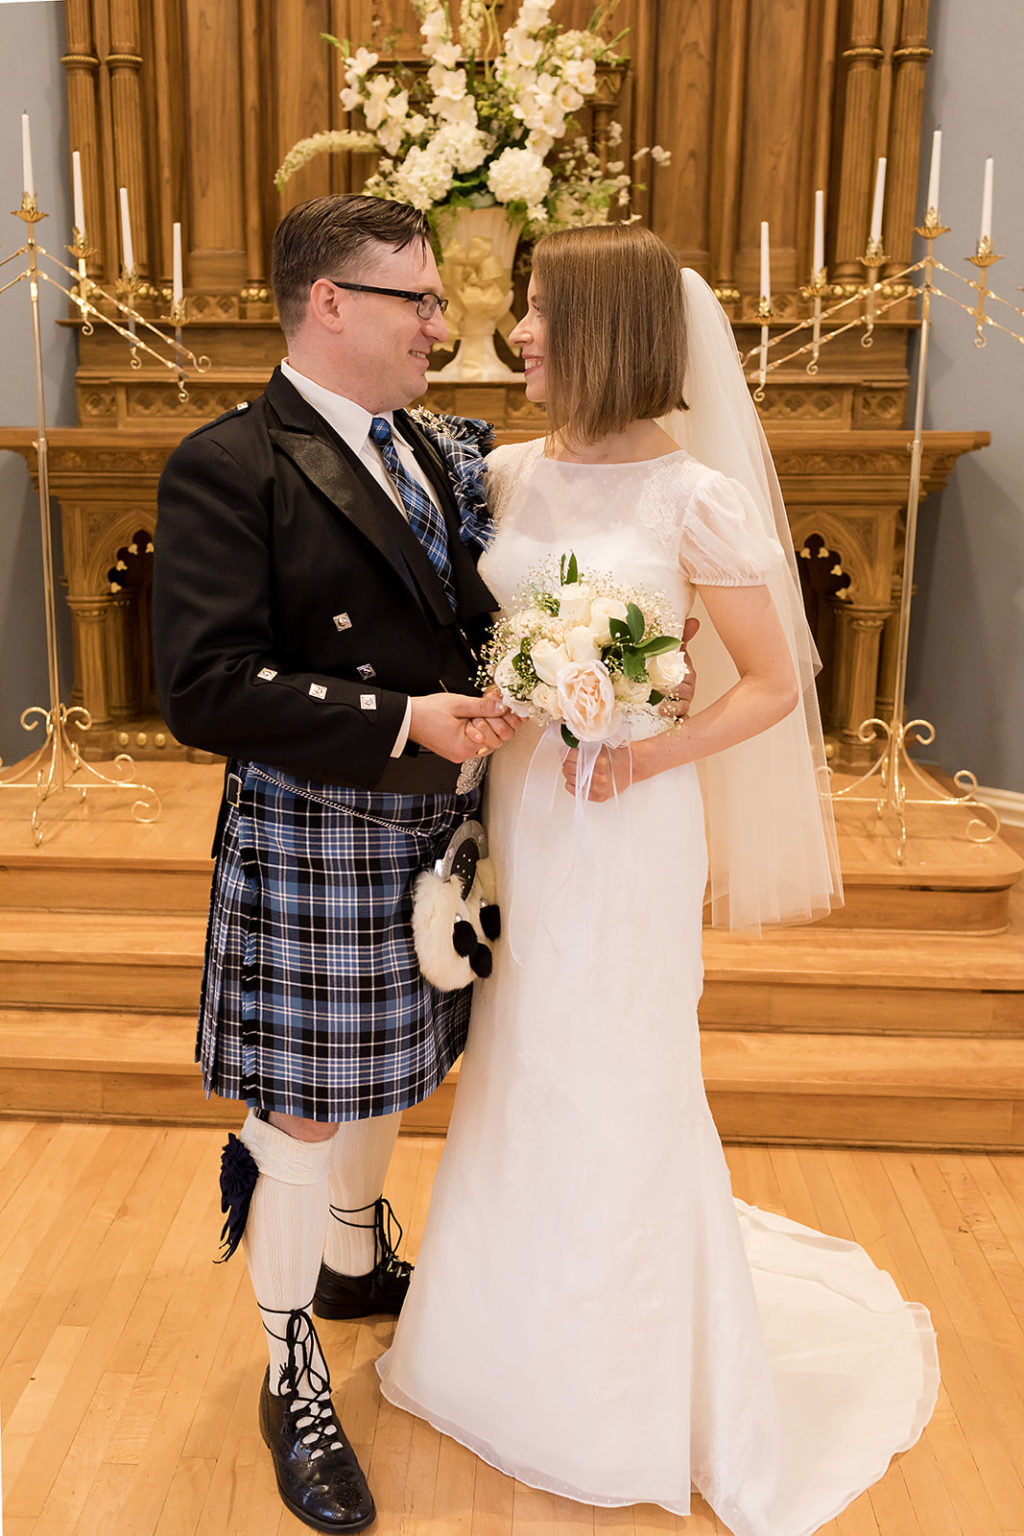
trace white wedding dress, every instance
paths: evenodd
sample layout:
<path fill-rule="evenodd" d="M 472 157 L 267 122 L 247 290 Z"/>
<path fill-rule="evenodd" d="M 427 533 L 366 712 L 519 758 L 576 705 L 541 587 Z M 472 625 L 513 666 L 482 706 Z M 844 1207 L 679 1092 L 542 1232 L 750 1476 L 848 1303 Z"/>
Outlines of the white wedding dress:
<path fill-rule="evenodd" d="M 523 1482 L 594 1505 L 652 1502 L 685 1515 L 693 1486 L 737 1536 L 804 1536 L 838 1513 L 918 1437 L 934 1406 L 939 1378 L 935 1343 L 927 1311 L 906 1302 L 860 1248 L 736 1202 L 702 1083 L 696 1009 L 702 986 L 701 915 L 707 868 L 697 770 L 687 765 L 628 788 L 616 802 L 577 806 L 544 754 L 526 782 L 539 731 L 530 722 L 491 762 L 486 820 L 518 963 L 506 938 L 497 944 L 493 977 L 476 987 L 470 1037 L 423 1245 L 392 1348 L 379 1364 L 384 1394 Z M 534 443 L 498 450 L 488 462 L 499 533 L 480 569 L 506 608 L 526 574 L 544 556 L 574 552 L 581 565 L 663 593 L 682 619 L 699 584 L 757 584 L 765 553 L 741 527 L 735 486 L 680 451 L 647 463 L 605 466 L 553 462 Z"/>

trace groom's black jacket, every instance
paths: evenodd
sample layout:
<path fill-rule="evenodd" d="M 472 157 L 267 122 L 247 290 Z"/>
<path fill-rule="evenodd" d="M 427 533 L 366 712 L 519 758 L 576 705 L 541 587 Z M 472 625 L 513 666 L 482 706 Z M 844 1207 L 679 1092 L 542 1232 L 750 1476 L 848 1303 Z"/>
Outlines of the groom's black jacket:
<path fill-rule="evenodd" d="M 276 369 L 262 397 L 189 435 L 172 454 L 160 482 L 154 582 L 154 650 L 158 690 L 165 721 L 178 740 L 232 758 L 265 762 L 302 777 L 355 787 L 417 793 L 453 788 L 459 768 L 411 745 L 398 760 L 390 756 L 410 696 L 438 692 L 476 693 L 474 652 L 496 603 L 476 571 L 474 554 L 458 537 L 458 516 L 445 470 L 431 444 L 404 413 L 396 412 L 396 424 L 409 442 L 444 514 L 457 595 L 455 616 L 424 549 L 395 504 L 326 422 Z"/>

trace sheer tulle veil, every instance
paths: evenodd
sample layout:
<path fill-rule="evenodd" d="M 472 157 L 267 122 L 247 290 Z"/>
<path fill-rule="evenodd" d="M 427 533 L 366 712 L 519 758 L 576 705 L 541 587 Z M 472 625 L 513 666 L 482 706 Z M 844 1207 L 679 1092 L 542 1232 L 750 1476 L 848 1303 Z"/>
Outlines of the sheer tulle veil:
<path fill-rule="evenodd" d="M 770 536 L 778 558 L 766 580 L 789 640 L 800 683 L 800 703 L 786 719 L 753 738 L 699 764 L 704 799 L 709 851 L 712 925 L 757 932 L 762 925 L 809 922 L 842 902 L 841 876 L 820 717 L 814 679 L 820 664 L 805 617 L 785 508 L 768 446 L 745 380 L 728 318 L 703 279 L 689 268 L 681 272 L 687 311 L 687 411 L 674 413 L 660 422 L 676 442 L 701 462 L 738 482 L 748 494 L 743 499 L 761 532 Z M 698 600 L 695 610 L 702 626 L 690 649 L 698 677 L 695 711 L 723 693 L 736 681 L 737 671 Z"/>

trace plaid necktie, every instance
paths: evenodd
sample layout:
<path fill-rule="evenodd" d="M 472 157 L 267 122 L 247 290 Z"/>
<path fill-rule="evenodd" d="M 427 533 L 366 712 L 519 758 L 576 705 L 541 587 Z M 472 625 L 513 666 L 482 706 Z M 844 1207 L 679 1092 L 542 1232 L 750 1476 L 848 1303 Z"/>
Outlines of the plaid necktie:
<path fill-rule="evenodd" d="M 423 487 L 405 471 L 394 445 L 391 426 L 384 417 L 372 417 L 369 436 L 379 449 L 385 466 L 407 512 L 410 526 L 423 546 L 454 609 L 455 603 L 455 586 L 448 553 L 447 532 L 442 516 Z"/>

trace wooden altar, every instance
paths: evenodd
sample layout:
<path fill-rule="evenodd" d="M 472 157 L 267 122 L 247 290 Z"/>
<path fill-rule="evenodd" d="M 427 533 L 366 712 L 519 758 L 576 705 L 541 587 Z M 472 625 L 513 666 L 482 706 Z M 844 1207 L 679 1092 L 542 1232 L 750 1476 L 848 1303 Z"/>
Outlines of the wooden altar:
<path fill-rule="evenodd" d="M 373 158 L 348 154 L 315 160 L 296 175 L 280 199 L 272 173 L 294 140 L 320 129 L 349 126 L 338 100 L 338 56 L 319 33 L 371 42 L 373 11 L 383 12 L 398 57 L 416 56 L 415 16 L 400 0 L 151 0 L 66 0 L 70 144 L 81 151 L 94 280 L 111 289 L 118 271 L 117 186 L 129 190 L 141 310 L 155 319 L 168 311 L 172 221 L 184 222 L 189 345 L 214 361 L 183 402 L 156 367 L 132 368 L 124 342 L 103 327 L 79 338 L 78 426 L 50 434 L 50 480 L 62 508 L 67 587 L 75 641 L 74 696 L 94 717 L 86 754 L 100 757 L 127 748 L 140 757 L 182 754 L 159 718 L 152 680 L 148 608 L 157 480 L 167 454 L 186 431 L 258 392 L 284 349 L 268 287 L 270 235 L 283 209 L 308 196 L 360 187 Z M 650 172 L 634 206 L 685 262 L 709 277 L 727 308 L 743 351 L 754 344 L 759 221 L 771 220 L 776 327 L 806 313 L 814 188 L 827 188 L 827 264 L 836 286 L 859 283 L 876 155 L 888 156 L 883 281 L 910 260 L 927 48 L 927 0 L 713 0 L 685 6 L 621 0 L 615 23 L 627 27 L 628 69 L 609 72 L 588 121 L 599 133 L 613 112 L 624 126 L 623 160 L 634 146 L 658 142 L 672 151 L 672 168 Z M 907 480 L 907 348 L 915 317 L 909 300 L 888 311 L 867 350 L 853 333 L 824 348 L 816 376 L 792 365 L 773 374 L 761 409 L 785 493 L 811 619 L 823 657 L 822 706 L 837 762 L 850 766 L 865 760 L 855 729 L 866 716 L 890 713 Z M 495 421 L 502 441 L 538 435 L 544 420 L 517 386 L 431 387 L 428 404 Z M 989 441 L 984 431 L 926 433 L 923 491 L 941 489 L 958 456 Z M 586 25 L 593 0 L 557 0 L 553 16 L 570 27 Z M 34 460 L 31 431 L 0 431 L 0 444 Z M 516 5 L 503 0 L 498 24 L 510 25 Z"/>

